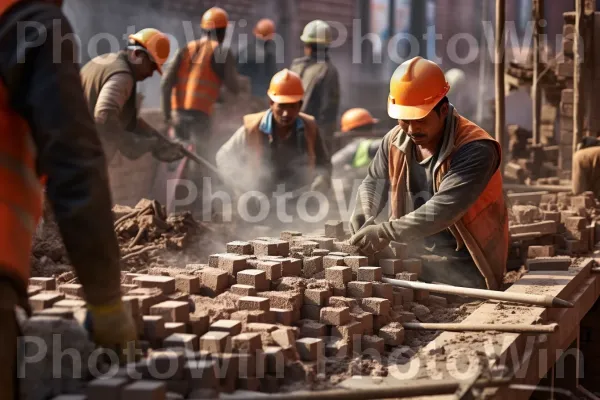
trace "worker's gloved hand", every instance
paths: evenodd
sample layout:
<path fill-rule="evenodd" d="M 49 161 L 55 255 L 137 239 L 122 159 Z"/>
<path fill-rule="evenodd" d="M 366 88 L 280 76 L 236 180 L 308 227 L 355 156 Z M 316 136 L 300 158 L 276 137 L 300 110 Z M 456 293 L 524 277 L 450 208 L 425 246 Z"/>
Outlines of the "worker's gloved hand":
<path fill-rule="evenodd" d="M 311 191 L 317 191 L 323 193 L 325 193 L 329 190 L 330 186 L 330 180 L 327 176 L 320 175 L 315 178 L 311 184 Z"/>
<path fill-rule="evenodd" d="M 389 245 L 390 240 L 380 224 L 370 225 L 361 229 L 350 238 L 350 244 L 358 246 L 364 255 L 369 256 L 379 252 Z"/>
<path fill-rule="evenodd" d="M 178 143 L 171 143 L 164 141 L 162 141 L 157 143 L 152 151 L 153 156 L 160 161 L 166 162 L 170 162 L 177 161 L 181 159 L 185 156 L 182 150 L 182 144 Z"/>
<path fill-rule="evenodd" d="M 114 349 L 118 351 L 120 357 L 123 356 L 122 351 L 128 348 L 128 343 L 135 342 L 137 338 L 136 326 L 132 316 L 125 308 L 123 302 L 120 300 L 116 303 L 104 306 L 96 306 L 88 305 L 88 312 L 84 327 L 90 332 L 92 339 L 98 346 L 109 349 Z"/>
<path fill-rule="evenodd" d="M 349 223 L 349 229 L 352 235 L 356 233 L 362 228 L 365 223 L 367 219 L 366 215 L 361 213 L 356 213 L 355 211 L 350 218 Z"/>

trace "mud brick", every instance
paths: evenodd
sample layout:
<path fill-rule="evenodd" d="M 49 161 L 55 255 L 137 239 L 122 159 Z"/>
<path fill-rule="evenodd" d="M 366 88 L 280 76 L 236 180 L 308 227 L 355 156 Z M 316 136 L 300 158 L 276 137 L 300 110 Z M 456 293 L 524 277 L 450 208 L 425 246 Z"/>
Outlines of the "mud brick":
<path fill-rule="evenodd" d="M 271 308 L 270 310 L 274 317 L 275 323 L 285 325 L 292 325 L 296 320 L 294 310 L 283 309 L 275 308 Z"/>
<path fill-rule="evenodd" d="M 244 323 L 259 322 L 268 322 L 267 312 L 265 311 L 255 310 L 251 311 L 247 310 L 240 310 L 230 314 L 230 319 L 240 321 Z"/>
<path fill-rule="evenodd" d="M 121 284 L 121 293 L 124 295 L 129 293 L 130 291 L 135 289 L 139 287 L 138 286 L 134 284 Z"/>
<path fill-rule="evenodd" d="M 230 253 L 219 253 L 217 254 L 213 254 L 209 255 L 208 260 L 208 264 L 210 268 L 218 268 L 219 262 L 219 257 L 229 254 Z"/>
<path fill-rule="evenodd" d="M 52 291 L 56 290 L 56 279 L 54 278 L 34 277 L 29 279 L 29 284 L 33 286 L 37 286 L 42 288 L 42 290 L 47 291 Z"/>
<path fill-rule="evenodd" d="M 383 355 L 385 347 L 385 343 L 383 339 L 377 336 L 363 335 L 361 338 L 361 351 L 369 350 L 374 351 L 379 355 Z"/>
<path fill-rule="evenodd" d="M 585 229 L 587 225 L 587 221 L 586 218 L 580 217 L 570 217 L 565 220 L 564 221 L 565 228 L 569 231 L 579 231 Z"/>
<path fill-rule="evenodd" d="M 213 268 L 208 267 L 201 270 L 201 293 L 205 295 L 211 296 L 215 296 L 221 293 L 226 290 L 229 285 L 229 277 L 227 272 L 221 269 Z"/>
<path fill-rule="evenodd" d="M 346 256 L 348 257 L 344 257 L 344 261 L 345 265 L 351 268 L 352 268 L 353 273 L 357 274 L 360 267 L 366 267 L 368 264 L 368 258 L 363 256 Z"/>
<path fill-rule="evenodd" d="M 183 293 L 188 294 L 199 294 L 200 290 L 200 281 L 197 276 L 187 275 L 176 275 L 175 280 L 176 290 Z"/>
<path fill-rule="evenodd" d="M 373 314 L 363 311 L 359 312 L 351 312 L 351 316 L 355 321 L 361 323 L 362 334 L 372 334 L 373 330 Z"/>
<path fill-rule="evenodd" d="M 404 304 L 409 303 L 414 301 L 414 290 L 409 288 L 394 287 L 393 290 L 395 293 L 399 293 L 402 297 L 402 301 Z"/>
<path fill-rule="evenodd" d="M 370 282 L 364 282 L 354 281 L 348 283 L 347 288 L 347 296 L 354 298 L 360 298 L 371 297 L 373 294 L 373 284 Z"/>
<path fill-rule="evenodd" d="M 555 248 L 552 244 L 552 246 L 548 245 L 549 246 L 529 246 L 528 250 L 528 254 L 527 257 L 531 259 L 533 258 L 542 257 L 553 257 L 555 254 Z"/>
<path fill-rule="evenodd" d="M 257 296 L 268 298 L 270 302 L 270 307 L 276 308 L 287 309 L 298 309 L 302 306 L 303 302 L 303 295 L 300 293 L 292 291 L 271 291 L 267 292 L 259 292 Z"/>
<path fill-rule="evenodd" d="M 330 357 L 335 358 L 342 359 L 346 357 L 350 354 L 349 351 L 349 344 L 346 340 L 333 337 L 325 339 L 325 353 L 326 357 Z"/>
<path fill-rule="evenodd" d="M 313 249 L 312 256 L 315 257 L 322 257 L 326 256 L 330 254 L 330 250 L 324 249 L 315 249 L 314 251 Z"/>
<path fill-rule="evenodd" d="M 282 276 L 282 263 L 277 261 L 259 260 L 253 267 L 253 268 L 261 270 L 265 272 L 267 280 L 274 281 L 280 279 Z"/>
<path fill-rule="evenodd" d="M 292 239 L 293 238 L 302 236 L 302 233 L 298 231 L 282 231 L 280 234 L 280 238 L 283 240 L 287 241 L 291 241 Z"/>
<path fill-rule="evenodd" d="M 375 297 L 387 299 L 391 302 L 394 300 L 393 292 L 393 288 L 391 284 L 387 283 L 379 282 L 373 282 L 373 288 L 372 293 L 374 294 L 370 297 Z"/>
<path fill-rule="evenodd" d="M 294 348 L 296 343 L 296 338 L 293 330 L 284 328 L 282 329 L 278 329 L 272 332 L 271 333 L 271 337 L 275 343 L 283 349 Z"/>
<path fill-rule="evenodd" d="M 270 307 L 268 298 L 250 296 L 246 296 L 238 299 L 237 304 L 238 309 L 243 310 L 257 310 L 268 311 Z"/>
<path fill-rule="evenodd" d="M 331 296 L 331 291 L 327 289 L 305 289 L 304 294 L 303 303 L 306 305 L 323 306 L 327 305 L 328 300 Z"/>
<path fill-rule="evenodd" d="M 298 246 L 292 246 L 290 249 L 290 256 L 298 258 L 302 258 L 305 257 L 302 251 L 302 247 Z"/>
<path fill-rule="evenodd" d="M 327 335 L 327 330 L 325 325 L 321 323 L 310 320 L 301 320 L 300 331 L 300 337 L 310 337 L 317 338 L 322 337 Z"/>
<path fill-rule="evenodd" d="M 83 286 L 79 284 L 62 284 L 64 285 L 59 285 L 58 290 L 60 292 L 66 295 L 74 296 L 79 297 L 83 297 L 84 295 L 83 290 Z"/>
<path fill-rule="evenodd" d="M 191 383 L 190 390 L 203 389 L 218 389 L 219 385 L 219 381 L 217 375 L 217 366 L 215 360 L 188 360 L 184 366 L 184 378 Z"/>
<path fill-rule="evenodd" d="M 265 271 L 257 269 L 246 269 L 248 270 L 240 271 L 237 275 L 237 284 L 247 285 L 255 287 L 257 291 L 263 291 L 268 290 L 270 286 L 267 280 Z"/>
<path fill-rule="evenodd" d="M 595 204 L 594 199 L 593 197 L 583 196 L 573 196 L 575 197 L 571 197 L 571 207 L 576 208 L 594 208 Z"/>
<path fill-rule="evenodd" d="M 227 254 L 223 254 L 218 257 L 218 263 L 217 268 L 222 270 L 235 277 L 237 273 L 245 269 L 249 268 L 247 262 L 247 256 L 239 255 Z"/>
<path fill-rule="evenodd" d="M 64 299 L 54 303 L 53 307 L 56 308 L 63 308 L 73 310 L 81 309 L 86 307 L 86 302 L 82 300 L 70 299 Z"/>
<path fill-rule="evenodd" d="M 178 349 L 166 349 L 168 350 L 152 351 L 146 360 L 147 370 L 142 372 L 143 378 L 147 379 L 170 380 L 182 380 L 184 377 L 184 367 L 186 362 L 185 351 Z"/>
<path fill-rule="evenodd" d="M 418 275 L 414 273 L 406 272 L 403 272 L 396 274 L 395 278 L 400 280 L 413 281 L 417 281 L 418 279 Z"/>
<path fill-rule="evenodd" d="M 346 284 L 352 280 L 352 271 L 350 267 L 336 266 L 325 268 L 325 279 L 330 282 L 334 288 L 334 294 L 338 295 L 341 294 L 342 289 L 345 289 Z M 336 289 L 338 290 L 336 293 Z"/>
<path fill-rule="evenodd" d="M 252 246 L 249 242 L 241 241 L 232 241 L 234 242 L 227 243 L 226 247 L 227 253 L 230 253 L 240 255 L 251 255 L 252 253 Z"/>
<path fill-rule="evenodd" d="M 321 307 L 316 305 L 306 305 L 306 304 L 302 306 L 301 310 L 301 314 L 302 318 L 307 319 L 315 320 L 316 321 L 320 320 L 320 313 Z"/>
<path fill-rule="evenodd" d="M 164 339 L 163 344 L 163 348 L 170 348 L 174 349 L 176 348 L 180 348 L 192 351 L 199 351 L 199 339 L 197 335 L 191 334 L 185 334 L 177 333 L 171 335 Z"/>
<path fill-rule="evenodd" d="M 286 258 L 281 260 L 282 266 L 282 277 L 298 277 L 302 276 L 303 259 L 295 258 Z"/>
<path fill-rule="evenodd" d="M 325 224 L 325 236 L 334 238 L 341 239 L 345 237 L 345 231 L 344 233 L 343 223 L 340 221 L 327 221 Z"/>
<path fill-rule="evenodd" d="M 404 329 L 400 323 L 394 322 L 381 328 L 378 333 L 378 336 L 383 339 L 385 344 L 391 346 L 398 346 L 403 344 L 404 338 Z"/>
<path fill-rule="evenodd" d="M 279 375 L 283 377 L 284 366 L 286 361 L 284 353 L 281 347 L 275 346 L 269 346 L 264 348 L 265 360 L 265 371 L 270 374 Z"/>
<path fill-rule="evenodd" d="M 347 307 L 323 307 L 320 311 L 320 322 L 327 325 L 345 325 L 351 321 L 350 313 L 350 309 Z"/>
<path fill-rule="evenodd" d="M 121 398 L 131 400 L 162 400 L 166 399 L 167 389 L 165 382 L 153 381 L 144 381 L 142 380 L 128 385 L 124 387 Z"/>
<path fill-rule="evenodd" d="M 414 313 L 407 311 L 399 311 L 398 313 L 400 317 L 401 320 L 399 321 L 402 323 L 407 322 L 416 321 L 416 317 Z"/>
<path fill-rule="evenodd" d="M 228 353 L 226 354 L 218 354 L 213 356 L 217 364 L 217 375 L 220 379 L 220 388 L 221 392 L 230 393 L 235 391 L 237 378 L 240 375 L 239 358 L 238 354 L 232 354 Z"/>
<path fill-rule="evenodd" d="M 296 341 L 296 347 L 302 361 L 316 361 L 321 358 L 324 354 L 324 344 L 322 339 L 307 337 L 308 338 L 303 338 Z"/>
<path fill-rule="evenodd" d="M 35 286 L 28 286 L 27 291 L 27 296 L 29 297 L 34 296 L 40 293 L 41 293 L 42 289 L 41 287 Z"/>
<path fill-rule="evenodd" d="M 552 234 L 557 233 L 557 223 L 554 221 L 543 221 L 530 224 L 514 225 L 509 228 L 511 234 L 529 233 Z"/>
<path fill-rule="evenodd" d="M 355 335 L 359 335 L 363 333 L 363 326 L 361 322 L 357 321 L 353 321 L 346 324 L 338 326 L 332 326 L 331 331 L 331 335 L 335 337 L 339 337 L 351 341 Z"/>
<path fill-rule="evenodd" d="M 285 257 L 289 256 L 290 252 L 290 246 L 289 242 L 281 240 L 274 240 L 274 242 L 277 246 L 277 249 L 278 255 Z"/>
<path fill-rule="evenodd" d="M 55 292 L 48 292 L 46 293 L 41 293 L 36 295 L 29 298 L 29 302 L 33 311 L 41 311 L 41 310 L 53 307 L 54 304 L 64 299 L 65 298 L 64 294 L 59 293 Z"/>
<path fill-rule="evenodd" d="M 545 221 L 554 221 L 558 223 L 561 221 L 561 213 L 557 211 L 543 211 L 542 214 L 542 219 Z"/>
<path fill-rule="evenodd" d="M 388 324 L 392 322 L 391 313 L 391 311 L 386 314 L 378 315 L 374 315 L 373 318 L 373 328 L 374 332 L 378 332 L 381 328 Z"/>
<path fill-rule="evenodd" d="M 357 273 L 357 277 L 359 281 L 364 281 L 368 282 L 381 281 L 382 277 L 382 269 L 379 267 L 374 267 L 369 266 L 365 267 L 360 267 Z"/>
<path fill-rule="evenodd" d="M 396 259 L 398 259 L 402 260 L 406 258 L 407 258 L 408 251 L 408 247 L 406 243 L 401 243 L 393 241 L 391 242 L 390 243 L 390 248 Z"/>
<path fill-rule="evenodd" d="M 312 237 L 310 240 L 318 243 L 319 245 L 318 249 L 313 250 L 313 252 L 316 250 L 325 250 L 330 251 L 328 252 L 334 251 L 334 238 L 328 237 Z"/>
<path fill-rule="evenodd" d="M 404 272 L 407 272 L 417 274 L 417 276 L 420 276 L 422 269 L 422 261 L 419 259 L 412 258 L 410 259 L 406 259 L 402 261 L 402 268 Z"/>
<path fill-rule="evenodd" d="M 368 298 L 362 299 L 361 304 L 362 308 L 366 311 L 371 313 L 375 315 L 384 315 L 388 314 L 391 308 L 390 300 L 382 298 L 370 297 L 372 298 Z"/>
<path fill-rule="evenodd" d="M 317 242 L 311 241 L 305 241 L 300 243 L 300 245 L 302 248 L 302 252 L 307 256 L 311 256 L 314 249 L 318 248 L 319 244 Z"/>
<path fill-rule="evenodd" d="M 134 278 L 133 283 L 137 284 L 141 288 L 157 288 L 161 289 L 162 293 L 166 295 L 174 293 L 176 289 L 175 283 L 175 279 L 171 277 L 154 275 L 145 275 L 143 276 Z"/>
<path fill-rule="evenodd" d="M 340 251 L 336 251 L 334 252 L 330 252 L 330 254 L 329 255 L 333 257 L 341 257 L 343 258 L 348 257 L 352 254 L 346 252 Z"/>
<path fill-rule="evenodd" d="M 425 290 L 417 289 L 419 290 L 414 290 L 414 301 L 425 304 L 427 304 L 429 300 L 430 295 L 430 291 Z"/>
<path fill-rule="evenodd" d="M 264 323 L 247 323 L 245 329 L 246 331 L 251 332 L 265 333 L 269 333 L 279 328 L 278 326 L 274 324 Z"/>
<path fill-rule="evenodd" d="M 111 378 L 109 379 L 96 379 L 88 383 L 86 390 L 87 400 L 93 400 L 120 399 L 122 389 L 130 382 L 124 378 Z"/>
<path fill-rule="evenodd" d="M 442 307 L 446 307 L 448 303 L 448 300 L 444 297 L 433 295 L 429 295 L 428 302 L 429 305 L 436 305 Z"/>
<path fill-rule="evenodd" d="M 323 271 L 323 257 L 317 256 L 307 257 L 302 260 L 303 264 L 303 276 L 306 278 L 310 278 L 314 275 L 322 271 Z"/>
<path fill-rule="evenodd" d="M 226 332 L 233 336 L 240 334 L 242 329 L 242 325 L 240 321 L 232 320 L 228 320 L 222 319 L 217 321 L 210 325 L 209 330 L 210 331 Z"/>
<path fill-rule="evenodd" d="M 383 274 L 386 275 L 394 276 L 398 273 L 402 272 L 402 260 L 396 259 L 379 259 L 379 265 L 382 270 Z"/>
<path fill-rule="evenodd" d="M 173 334 L 179 333 L 184 334 L 186 333 L 186 327 L 185 323 L 175 322 L 165 322 L 165 336 L 167 337 Z"/>
<path fill-rule="evenodd" d="M 150 307 L 150 315 L 159 315 L 163 317 L 166 322 L 178 322 L 187 323 L 189 320 L 189 315 L 190 311 L 188 302 L 166 301 Z"/>
<path fill-rule="evenodd" d="M 230 291 L 233 295 L 234 294 L 241 296 L 254 296 L 258 293 L 257 292 L 256 288 L 250 285 L 236 284 L 231 286 Z"/>
<path fill-rule="evenodd" d="M 202 315 L 190 315 L 190 319 L 186 325 L 186 333 L 197 335 L 199 337 L 209 331 L 210 318 L 208 314 Z"/>
<path fill-rule="evenodd" d="M 531 259 L 527 260 L 527 266 L 528 270 L 533 271 L 555 271 L 568 270 L 571 264 L 571 258 L 567 256 L 562 257 L 555 257 L 541 258 Z"/>
<path fill-rule="evenodd" d="M 151 316 L 146 315 L 142 316 L 143 322 L 143 338 L 148 341 L 154 344 L 162 340 L 166 337 L 165 322 L 163 316 Z"/>
<path fill-rule="evenodd" d="M 254 354 L 257 350 L 262 349 L 262 344 L 261 337 L 260 333 L 254 333 L 248 332 L 246 333 L 242 333 L 231 338 L 232 348 L 234 352 L 243 353 Z"/>
<path fill-rule="evenodd" d="M 228 332 L 222 331 L 209 331 L 200 338 L 200 349 L 213 353 L 223 353 L 231 349 L 231 336 Z"/>
<path fill-rule="evenodd" d="M 333 307 L 347 307 L 351 309 L 357 308 L 359 304 L 358 300 L 353 298 L 341 296 L 334 296 L 330 297 L 328 302 L 328 306 Z"/>
<path fill-rule="evenodd" d="M 261 240 L 253 240 L 249 242 L 252 246 L 254 255 L 279 255 L 278 246 L 277 244 L 272 242 Z"/>
<path fill-rule="evenodd" d="M 338 267 L 345 266 L 344 259 L 344 257 L 329 255 L 324 257 L 323 258 L 323 268 L 326 270 L 331 267 Z M 351 271 L 350 267 L 349 270 Z"/>

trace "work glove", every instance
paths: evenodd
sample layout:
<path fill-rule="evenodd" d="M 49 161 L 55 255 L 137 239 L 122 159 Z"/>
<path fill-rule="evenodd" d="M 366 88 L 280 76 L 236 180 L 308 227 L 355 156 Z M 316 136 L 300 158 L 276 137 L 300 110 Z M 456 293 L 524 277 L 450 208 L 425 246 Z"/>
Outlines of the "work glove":
<path fill-rule="evenodd" d="M 358 213 L 354 212 L 350 218 L 349 223 L 349 229 L 351 234 L 353 235 L 359 231 L 363 226 L 365 223 L 367 219 L 366 215 L 362 213 Z"/>
<path fill-rule="evenodd" d="M 379 252 L 388 246 L 390 241 L 387 234 L 382 227 L 380 223 L 375 225 L 370 225 L 361 229 L 357 232 L 353 234 L 350 240 L 350 245 L 358 246 L 360 250 L 364 255 L 369 256 Z"/>
<path fill-rule="evenodd" d="M 156 144 L 152 151 L 153 156 L 160 161 L 165 162 L 172 162 L 177 161 L 182 159 L 185 155 L 182 150 L 182 144 L 178 143 L 170 143 L 166 141 L 161 141 Z"/>
<path fill-rule="evenodd" d="M 122 301 L 120 299 L 117 303 L 101 306 L 94 306 L 87 304 L 88 311 L 84 325 L 86 329 L 91 335 L 93 341 L 99 346 L 108 349 L 116 350 L 122 361 L 126 359 L 124 351 L 129 348 L 128 344 L 136 341 L 137 337 L 136 327 L 131 313 L 126 310 Z"/>
<path fill-rule="evenodd" d="M 318 175 L 313 181 L 311 184 L 311 191 L 315 191 L 323 193 L 325 193 L 329 190 L 330 186 L 330 182 L 329 178 L 322 175 Z"/>

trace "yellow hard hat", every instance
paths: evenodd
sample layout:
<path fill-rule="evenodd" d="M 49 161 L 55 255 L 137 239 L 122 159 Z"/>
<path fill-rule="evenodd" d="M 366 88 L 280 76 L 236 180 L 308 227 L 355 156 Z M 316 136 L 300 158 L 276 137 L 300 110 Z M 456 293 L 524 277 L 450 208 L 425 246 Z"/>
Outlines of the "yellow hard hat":
<path fill-rule="evenodd" d="M 332 41 L 332 33 L 331 28 L 328 23 L 322 20 L 313 20 L 306 25 L 303 31 L 302 35 L 300 39 L 307 44 L 316 44 L 329 45 Z"/>
<path fill-rule="evenodd" d="M 162 74 L 162 67 L 169 57 L 170 51 L 170 42 L 167 36 L 159 30 L 152 28 L 147 28 L 129 36 L 130 41 L 144 48 L 152 60 L 157 66 L 159 73 Z"/>
<path fill-rule="evenodd" d="M 205 30 L 210 30 L 222 28 L 227 28 L 229 20 L 228 13 L 223 9 L 219 7 L 212 7 L 203 14 L 201 22 L 201 28 Z"/>
<path fill-rule="evenodd" d="M 269 97 L 273 102 L 282 104 L 289 103 L 296 103 L 302 100 L 304 96 L 304 90 L 302 81 L 299 75 L 292 71 L 287 69 L 285 69 L 275 74 L 272 79 L 267 93 Z"/>

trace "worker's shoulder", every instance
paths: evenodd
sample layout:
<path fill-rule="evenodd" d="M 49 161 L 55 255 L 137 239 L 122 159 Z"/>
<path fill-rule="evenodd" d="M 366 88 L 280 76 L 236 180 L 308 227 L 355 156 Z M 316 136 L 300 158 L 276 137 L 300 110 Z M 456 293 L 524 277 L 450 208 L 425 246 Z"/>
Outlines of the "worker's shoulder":
<path fill-rule="evenodd" d="M 84 65 L 82 69 L 82 73 L 90 69 L 100 69 L 106 72 L 110 72 L 111 74 L 124 73 L 132 75 L 131 68 L 126 59 L 121 52 L 117 53 L 109 53 L 100 55 L 95 57 L 89 61 Z"/>
<path fill-rule="evenodd" d="M 291 69 L 292 69 L 296 66 L 300 66 L 305 64 L 309 62 L 310 61 L 310 57 L 306 56 L 302 56 L 304 57 L 300 57 L 293 60 L 291 64 Z"/>
<path fill-rule="evenodd" d="M 54 34 L 61 34 L 63 35 L 73 33 L 73 28 L 59 6 L 45 2 L 20 2 L 10 8 L 0 16 L 0 39 L 12 42 L 31 44 L 16 35 L 22 35 L 21 28 L 21 24 L 26 21 L 28 24 L 35 25 L 36 29 L 28 31 L 28 39 L 31 41 L 37 41 L 36 37 L 29 37 L 34 33 L 46 40 Z"/>
<path fill-rule="evenodd" d="M 260 122 L 264 116 L 267 111 L 268 110 L 266 110 L 259 112 L 255 113 L 247 114 L 243 116 L 243 125 L 246 129 L 246 130 L 254 128 L 254 127 L 259 125 Z"/>

